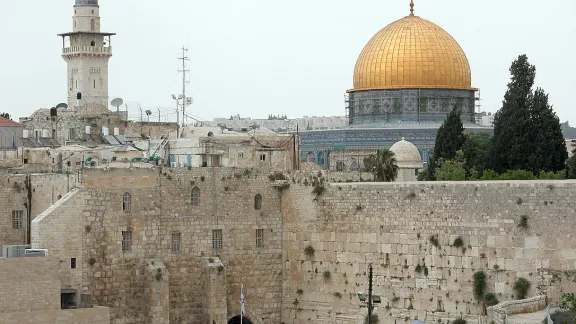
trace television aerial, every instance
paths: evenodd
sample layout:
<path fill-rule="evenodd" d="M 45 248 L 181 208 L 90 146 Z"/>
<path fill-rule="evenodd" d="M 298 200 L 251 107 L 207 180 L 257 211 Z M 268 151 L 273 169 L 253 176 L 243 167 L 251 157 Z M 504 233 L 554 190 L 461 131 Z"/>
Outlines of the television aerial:
<path fill-rule="evenodd" d="M 111 101 L 111 105 L 117 108 L 117 112 L 119 112 L 119 107 L 124 103 L 123 99 L 119 98 L 116 98 Z"/>

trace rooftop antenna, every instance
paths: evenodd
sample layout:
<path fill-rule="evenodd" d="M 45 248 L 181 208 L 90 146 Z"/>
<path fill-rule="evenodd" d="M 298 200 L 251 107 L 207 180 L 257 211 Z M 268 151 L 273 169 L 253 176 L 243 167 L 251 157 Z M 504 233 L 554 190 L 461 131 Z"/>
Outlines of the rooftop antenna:
<path fill-rule="evenodd" d="M 183 76 L 182 85 L 182 123 L 183 127 L 185 125 L 185 121 L 186 113 L 185 115 L 186 106 L 189 102 L 188 103 L 188 99 L 186 96 L 186 76 L 187 72 L 190 72 L 190 70 L 186 69 L 186 61 L 190 60 L 188 56 L 186 54 L 189 50 L 183 46 L 182 49 L 182 56 L 177 59 L 182 61 L 182 70 L 178 70 L 178 72 L 182 72 Z"/>
<path fill-rule="evenodd" d="M 123 99 L 119 98 L 116 98 L 111 101 L 111 105 L 117 108 L 117 112 L 119 112 L 119 107 L 124 103 Z"/>

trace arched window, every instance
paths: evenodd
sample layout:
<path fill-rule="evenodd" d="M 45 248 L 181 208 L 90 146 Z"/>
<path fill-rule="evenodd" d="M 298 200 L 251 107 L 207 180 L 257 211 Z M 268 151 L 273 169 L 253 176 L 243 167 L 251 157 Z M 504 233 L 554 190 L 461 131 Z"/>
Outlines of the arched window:
<path fill-rule="evenodd" d="M 199 205 L 200 201 L 200 190 L 198 187 L 194 187 L 191 192 L 191 201 L 192 205 Z"/>
<path fill-rule="evenodd" d="M 95 41 L 91 41 L 91 46 L 95 46 Z"/>
<path fill-rule="evenodd" d="M 93 19 L 91 19 L 91 30 L 94 31 L 95 29 L 95 20 Z"/>
<path fill-rule="evenodd" d="M 123 211 L 130 211 L 131 209 L 131 196 L 130 194 L 126 192 L 123 196 L 123 204 L 122 202 Z"/>
<path fill-rule="evenodd" d="M 254 207 L 256 210 L 260 210 L 262 207 L 262 196 L 259 194 L 258 193 L 255 197 L 254 202 Z"/>

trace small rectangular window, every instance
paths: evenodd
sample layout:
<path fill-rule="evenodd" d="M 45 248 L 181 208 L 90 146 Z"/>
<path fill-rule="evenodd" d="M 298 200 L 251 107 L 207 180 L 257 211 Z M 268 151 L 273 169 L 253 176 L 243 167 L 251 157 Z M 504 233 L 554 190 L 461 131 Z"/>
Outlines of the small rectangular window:
<path fill-rule="evenodd" d="M 261 154 L 260 157 L 260 161 L 265 162 L 266 160 L 266 154 Z"/>
<path fill-rule="evenodd" d="M 175 252 L 180 252 L 181 250 L 181 233 L 172 233 L 172 251 Z"/>
<path fill-rule="evenodd" d="M 239 153 L 238 154 L 238 158 L 240 159 L 244 158 L 244 154 L 245 153 L 241 152 Z"/>
<path fill-rule="evenodd" d="M 71 258 L 71 269 L 76 269 L 77 265 L 76 260 L 76 258 Z"/>
<path fill-rule="evenodd" d="M 132 249 L 132 232 L 130 231 L 122 231 L 122 251 L 131 251 Z"/>
<path fill-rule="evenodd" d="M 12 211 L 13 229 L 22 229 L 23 227 L 23 211 L 21 210 L 17 210 L 19 211 Z"/>
<path fill-rule="evenodd" d="M 218 250 L 222 249 L 222 230 L 213 230 L 212 233 L 212 248 Z"/>
<path fill-rule="evenodd" d="M 264 246 L 263 242 L 264 240 L 264 229 L 257 229 L 256 232 L 256 247 L 260 248 Z"/>

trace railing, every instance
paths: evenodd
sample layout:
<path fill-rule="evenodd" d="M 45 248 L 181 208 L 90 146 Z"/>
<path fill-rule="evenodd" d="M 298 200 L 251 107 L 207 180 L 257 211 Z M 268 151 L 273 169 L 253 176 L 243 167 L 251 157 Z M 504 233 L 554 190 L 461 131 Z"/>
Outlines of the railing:
<path fill-rule="evenodd" d="M 71 47 L 67 47 L 62 49 L 62 53 L 65 54 L 86 53 L 96 53 L 111 54 L 112 52 L 112 47 L 107 47 L 87 46 L 75 46 Z"/>

